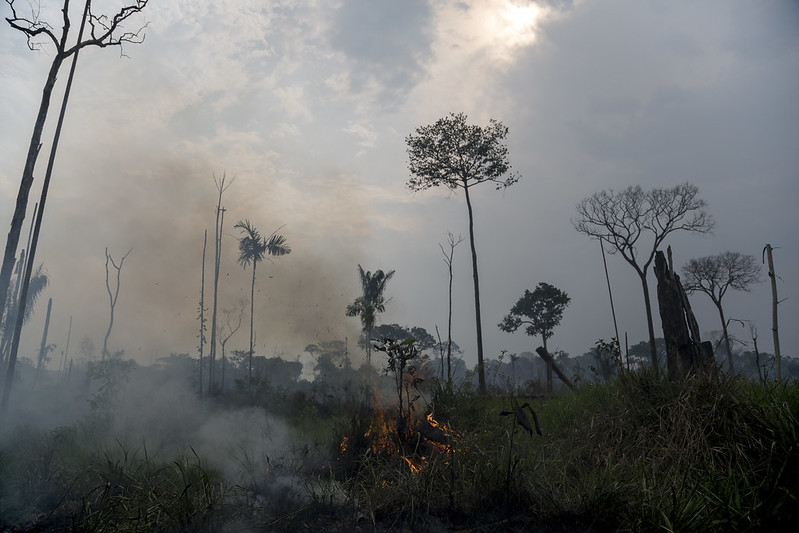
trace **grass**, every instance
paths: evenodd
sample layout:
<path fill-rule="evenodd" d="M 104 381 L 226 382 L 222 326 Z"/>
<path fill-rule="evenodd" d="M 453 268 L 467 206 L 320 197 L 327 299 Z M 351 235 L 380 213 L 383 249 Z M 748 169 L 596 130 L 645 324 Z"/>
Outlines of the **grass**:
<path fill-rule="evenodd" d="M 394 419 L 397 410 L 366 407 L 309 422 L 309 416 L 300 417 L 292 430 L 307 443 L 286 450 L 286 457 L 267 458 L 266 467 L 253 466 L 247 482 L 229 480 L 212 465 L 214 457 L 200 457 L 191 449 L 172 457 L 152 457 L 145 448 L 100 438 L 103 422 L 96 420 L 51 431 L 19 429 L 0 444 L 0 528 L 16 530 L 130 531 L 315 530 L 346 531 L 357 529 L 381 531 L 477 529 L 515 531 L 709 531 L 786 530 L 799 518 L 799 384 L 763 384 L 713 373 L 677 384 L 653 375 L 623 375 L 608 384 L 584 386 L 575 392 L 548 398 L 517 398 L 519 404 L 529 403 L 538 415 L 544 436 L 530 435 L 519 426 L 514 416 L 500 416 L 501 411 L 513 411 L 511 396 L 479 397 L 469 392 L 440 389 L 433 394 L 432 416 L 448 430 L 435 432 L 421 422 L 399 437 Z"/>

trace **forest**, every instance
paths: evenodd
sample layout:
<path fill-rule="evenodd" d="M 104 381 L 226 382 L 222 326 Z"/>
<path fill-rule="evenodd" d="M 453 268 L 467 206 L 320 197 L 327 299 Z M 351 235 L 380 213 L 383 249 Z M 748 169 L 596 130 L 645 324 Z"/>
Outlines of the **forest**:
<path fill-rule="evenodd" d="M 799 519 L 799 363 L 792 346 L 780 347 L 782 286 L 780 247 L 765 243 L 760 256 L 728 250 L 678 261 L 680 240 L 709 235 L 719 225 L 702 190 L 692 182 L 591 187 L 561 224 L 600 252 L 609 306 L 597 317 L 607 332 L 579 353 L 566 353 L 553 339 L 577 335 L 563 326 L 570 311 L 587 304 L 583 295 L 540 279 L 535 269 L 500 317 L 486 312 L 486 302 L 497 296 L 486 290 L 486 271 L 478 259 L 479 242 L 493 235 L 480 232 L 486 190 L 511 195 L 528 177 L 511 167 L 510 127 L 493 117 L 482 125 L 462 112 L 451 112 L 393 139 L 404 149 L 408 174 L 404 189 L 420 200 L 441 190 L 461 206 L 466 237 L 447 231 L 447 242 L 439 245 L 447 276 L 439 285 L 448 298 L 446 316 L 433 329 L 420 322 L 399 324 L 386 319 L 392 308 L 415 300 L 391 289 L 412 261 L 385 270 L 341 253 L 358 291 L 341 291 L 346 304 L 336 307 L 337 331 L 358 331 L 357 337 L 338 335 L 320 323 L 312 336 L 274 319 L 298 301 L 271 295 L 307 242 L 296 238 L 292 226 L 254 209 L 249 219 L 229 200 L 234 174 L 212 172 L 215 204 L 199 207 L 194 229 L 208 223 L 191 252 L 199 267 L 190 274 L 177 267 L 146 281 L 164 292 L 192 277 L 191 311 L 175 319 L 191 330 L 196 345 L 156 355 L 117 340 L 131 314 L 120 313 L 119 302 L 138 289 L 126 284 L 138 248 L 104 248 L 103 336 L 84 334 L 70 322 L 66 341 L 53 342 L 51 276 L 37 253 L 59 141 L 79 51 L 143 45 L 148 23 L 137 22 L 149 1 L 130 1 L 115 14 L 98 14 L 87 0 L 79 21 L 64 0 L 60 21 L 51 25 L 13 0 L 5 0 L 7 22 L 36 51 L 45 43 L 53 50 L 14 206 L 0 276 L 0 530 L 101 532 L 354 531 L 785 531 Z M 617 318 L 620 288 L 612 286 L 607 260 L 624 265 L 647 336 L 631 340 Z M 769 317 L 730 304 L 731 294 L 755 291 L 771 298 Z M 269 334 L 282 327 L 304 349 L 278 353 Z M 487 340 L 490 332 L 524 339 L 525 351 L 509 351 Z M 34 318 L 45 318 L 37 351 L 22 341 Z M 323 295 L 310 280 L 301 306 L 318 307 Z M 59 76 L 64 86 L 55 129 L 44 127 L 56 114 L 54 92 Z M 718 316 L 700 323 L 694 310 L 701 300 Z M 453 315 L 474 321 L 454 334 Z M 45 171 L 39 153 L 44 145 L 49 155 Z M 456 261 L 456 249 L 468 254 L 468 261 Z M 423 275 L 441 279 L 440 269 Z M 433 207 L 419 200 L 419 212 Z"/>

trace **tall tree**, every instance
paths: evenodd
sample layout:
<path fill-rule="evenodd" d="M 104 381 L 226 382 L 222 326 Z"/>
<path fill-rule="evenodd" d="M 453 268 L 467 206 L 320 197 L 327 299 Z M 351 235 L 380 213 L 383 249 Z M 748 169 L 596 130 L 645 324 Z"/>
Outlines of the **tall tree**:
<path fill-rule="evenodd" d="M 699 291 L 709 296 L 717 309 L 721 320 L 723 337 L 727 351 L 729 368 L 731 373 L 735 372 L 731 347 L 728 332 L 727 324 L 722 305 L 722 299 L 730 288 L 741 291 L 748 291 L 751 284 L 755 283 L 760 281 L 760 268 L 754 256 L 746 255 L 736 252 L 727 251 L 720 254 L 693 259 L 683 266 L 684 288 L 688 293 Z"/>
<path fill-rule="evenodd" d="M 526 325 L 525 332 L 531 336 L 541 335 L 544 350 L 548 353 L 547 341 L 553 334 L 553 330 L 560 323 L 564 311 L 571 301 L 570 297 L 563 291 L 545 282 L 540 282 L 532 292 L 525 290 L 524 294 L 514 305 L 498 326 L 502 330 L 508 332 L 515 332 L 521 325 Z M 552 367 L 550 361 L 547 361 L 547 377 L 548 391 L 552 392 Z"/>
<path fill-rule="evenodd" d="M 267 238 L 263 238 L 258 231 L 249 221 L 245 220 L 237 223 L 235 227 L 241 230 L 242 235 L 239 239 L 239 255 L 238 262 L 245 268 L 251 264 L 252 268 L 251 299 L 250 297 L 251 310 L 249 352 L 248 391 L 251 391 L 252 375 L 252 361 L 254 349 L 253 345 L 254 337 L 254 289 L 256 277 L 256 265 L 263 260 L 267 254 L 273 256 L 282 256 L 288 254 L 292 251 L 284 236 L 274 233 Z"/>
<path fill-rule="evenodd" d="M 601 239 L 613 246 L 609 253 L 620 253 L 626 262 L 634 268 L 640 279 L 643 291 L 650 344 L 650 353 L 653 368 L 658 369 L 656 345 L 647 275 L 657 250 L 669 234 L 679 230 L 700 233 L 709 233 L 713 226 L 713 220 L 706 210 L 707 202 L 698 197 L 699 191 L 695 185 L 686 183 L 670 188 L 656 188 L 646 192 L 639 186 L 632 186 L 620 191 L 609 190 L 599 192 L 581 201 L 577 206 L 578 219 L 572 221 L 576 230 L 589 236 Z"/>
<path fill-rule="evenodd" d="M 55 51 L 43 90 L 38 112 L 29 146 L 5 249 L 2 266 L 0 270 L 0 303 L 5 301 L 15 260 L 15 256 L 24 219 L 29 195 L 33 182 L 34 169 L 42 143 L 42 137 L 53 91 L 59 71 L 66 60 L 71 56 L 77 56 L 78 51 L 89 46 L 105 47 L 121 46 L 125 43 L 141 43 L 144 37 L 141 32 L 143 28 L 135 32 L 127 32 L 122 30 L 123 23 L 130 17 L 140 12 L 145 8 L 149 0 L 137 0 L 131 4 L 120 8 L 113 16 L 94 14 L 91 9 L 91 2 L 87 0 L 84 9 L 80 35 L 74 44 L 68 46 L 71 24 L 69 9 L 70 0 L 65 0 L 61 10 L 63 15 L 60 34 L 53 30 L 53 25 L 39 18 L 39 10 L 32 10 L 31 16 L 27 17 L 18 12 L 15 0 L 5 0 L 11 10 L 11 16 L 6 18 L 11 27 L 25 34 L 30 50 L 39 50 L 42 45 L 37 40 L 42 37 L 55 45 Z M 82 32 L 85 21 L 89 24 L 89 37 L 83 39 Z M 55 142 L 50 155 L 51 161 L 55 154 Z M 62 108 L 62 118 L 67 97 L 66 92 Z M 0 306 L 0 319 L 4 310 Z"/>
<path fill-rule="evenodd" d="M 366 345 L 367 363 L 371 365 L 372 331 L 376 322 L 377 315 L 385 311 L 385 298 L 383 294 L 387 283 L 394 274 L 394 270 L 386 273 L 382 270 L 378 270 L 373 273 L 364 270 L 359 263 L 358 268 L 362 289 L 362 294 L 346 307 L 346 316 L 360 316 L 363 332 L 366 339 Z"/>
<path fill-rule="evenodd" d="M 491 119 L 489 125 L 484 127 L 468 124 L 466 115 L 462 113 L 448 115 L 431 125 L 417 128 L 415 133 L 406 137 L 407 151 L 409 158 L 409 170 L 413 176 L 406 185 L 415 192 L 443 185 L 452 190 L 463 189 L 468 212 L 474 288 L 479 390 L 482 395 L 486 392 L 477 254 L 474 233 L 474 216 L 470 192 L 473 186 L 486 182 L 494 183 L 498 189 L 507 188 L 518 181 L 519 175 L 511 173 L 506 177 L 511 167 L 508 161 L 508 149 L 504 142 L 509 129 L 497 120 Z"/>
<path fill-rule="evenodd" d="M 763 261 L 768 260 L 768 275 L 770 279 L 772 292 L 772 332 L 774 348 L 775 376 L 775 381 L 781 381 L 781 353 L 778 328 L 779 324 L 778 319 L 778 305 L 780 302 L 778 298 L 776 281 L 777 277 L 774 269 L 773 254 L 774 247 L 770 244 L 766 244 L 763 250 Z"/>
<path fill-rule="evenodd" d="M 457 245 L 461 243 L 463 239 L 460 234 L 456 242 L 453 234 L 447 231 L 448 243 L 448 252 L 444 249 L 443 245 L 439 244 L 441 249 L 448 272 L 448 311 L 447 334 L 447 348 L 446 352 L 447 370 L 447 383 L 451 388 L 452 382 L 451 355 L 452 349 L 452 298 L 453 276 L 453 264 L 454 250 Z"/>
<path fill-rule="evenodd" d="M 213 395 L 215 380 L 215 365 L 217 342 L 218 293 L 219 277 L 221 262 L 222 240 L 222 230 L 224 223 L 224 215 L 226 210 L 222 205 L 222 195 L 233 182 L 226 183 L 226 174 L 223 173 L 219 179 L 215 174 L 213 177 L 218 193 L 218 202 L 216 208 L 215 231 L 215 239 L 214 244 L 215 254 L 213 288 L 213 297 L 211 325 L 211 334 L 208 359 L 209 363 L 209 380 L 208 393 Z"/>

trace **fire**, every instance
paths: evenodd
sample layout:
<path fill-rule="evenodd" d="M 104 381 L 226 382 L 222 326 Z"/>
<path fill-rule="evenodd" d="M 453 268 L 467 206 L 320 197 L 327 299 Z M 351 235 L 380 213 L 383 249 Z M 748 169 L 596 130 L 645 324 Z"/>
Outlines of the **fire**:
<path fill-rule="evenodd" d="M 374 409 L 362 439 L 356 435 L 343 438 L 339 446 L 342 456 L 355 454 L 355 456 L 363 454 L 382 457 L 389 460 L 404 461 L 414 476 L 438 461 L 448 464 L 454 450 L 454 441 L 460 434 L 434 418 L 432 413 L 410 424 L 411 434 L 403 436 L 397 435 L 396 422 L 392 416 L 392 411 L 383 409 Z M 413 453 L 406 453 L 412 449 Z"/>

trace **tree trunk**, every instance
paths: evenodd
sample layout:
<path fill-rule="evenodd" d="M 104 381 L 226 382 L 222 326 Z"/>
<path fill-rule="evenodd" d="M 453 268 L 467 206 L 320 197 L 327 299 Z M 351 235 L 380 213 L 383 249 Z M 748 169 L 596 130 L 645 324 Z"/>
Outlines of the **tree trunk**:
<path fill-rule="evenodd" d="M 204 233 L 201 274 L 200 316 L 200 332 L 199 355 L 199 395 L 201 399 L 203 395 L 203 358 L 205 338 L 204 335 L 205 328 L 204 307 L 204 290 L 205 264 L 207 244 L 207 228 Z"/>
<path fill-rule="evenodd" d="M 547 392 L 551 394 L 553 391 L 553 375 L 552 377 L 553 369 L 553 362 L 551 357 L 545 360 L 546 367 Z M 543 343 L 543 347 L 544 351 L 548 354 L 549 353 L 547 347 L 546 341 L 546 337 L 542 336 Z"/>
<path fill-rule="evenodd" d="M 702 343 L 699 334 L 699 329 L 678 276 L 667 263 L 663 253 L 658 250 L 655 257 L 655 273 L 657 280 L 657 293 L 662 325 L 667 352 L 667 369 L 669 378 L 673 380 L 683 380 L 690 372 L 700 371 L 713 364 L 712 347 L 709 342 Z"/>
<path fill-rule="evenodd" d="M 39 381 L 41 372 L 41 368 L 47 352 L 47 339 L 52 307 L 52 298 L 49 298 L 43 334 L 41 342 L 34 382 L 35 386 Z"/>
<path fill-rule="evenodd" d="M 776 276 L 774 268 L 772 253 L 773 249 L 771 245 L 767 244 L 764 250 L 766 253 L 768 261 L 768 275 L 771 281 L 772 295 L 772 328 L 774 348 L 775 367 L 775 381 L 781 381 L 781 356 L 778 329 L 778 304 L 779 302 L 777 294 Z"/>
<path fill-rule="evenodd" d="M 256 277 L 256 261 L 253 257 L 252 283 L 251 284 L 251 313 L 249 347 L 248 389 L 248 392 L 252 393 L 252 366 L 254 346 L 254 288 Z"/>
<path fill-rule="evenodd" d="M 43 91 L 39 109 L 32 136 L 22 177 L 5 249 L 3 263 L 0 269 L 0 302 L 5 302 L 15 261 L 15 257 L 20 235 L 26 212 L 29 194 L 34 178 L 33 174 L 36 162 L 41 145 L 41 140 L 53 90 L 56 82 L 58 72 L 65 58 L 66 57 L 57 52 L 53 60 Z M 0 322 L 3 318 L 4 306 L 0 306 Z"/>
<path fill-rule="evenodd" d="M 474 224 L 473 209 L 471 203 L 469 192 L 469 188 L 465 179 L 463 184 L 469 217 L 469 231 L 473 270 L 476 327 L 477 345 L 477 352 L 478 390 L 481 395 L 486 395 L 486 388 L 482 332 L 479 284 L 477 256 L 474 235 Z"/>
<path fill-rule="evenodd" d="M 536 351 L 542 359 L 544 359 L 547 363 L 570 390 L 575 390 L 575 386 L 571 381 L 562 371 L 557 365 L 554 360 L 554 359 L 548 351 L 542 347 L 536 349 Z"/>
<path fill-rule="evenodd" d="M 723 311 L 722 306 L 720 301 L 718 301 L 713 303 L 715 303 L 719 312 L 720 320 L 721 318 L 723 337 L 728 357 L 728 362 L 730 374 L 733 375 L 735 374 L 733 356 L 731 349 L 731 345 L 729 340 L 727 324 Z"/>
<path fill-rule="evenodd" d="M 652 367 L 656 372 L 660 372 L 659 362 L 658 361 L 652 312 L 651 305 L 651 300 L 648 286 L 646 278 L 646 271 L 644 270 L 638 273 L 641 280 L 644 297 L 650 346 Z"/>

